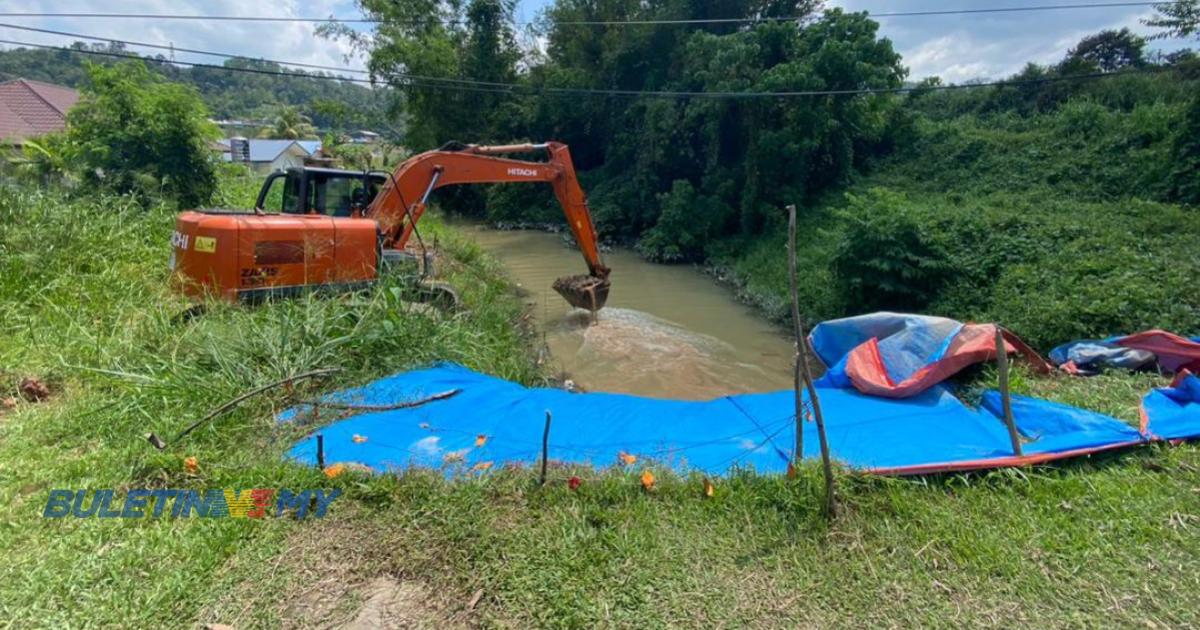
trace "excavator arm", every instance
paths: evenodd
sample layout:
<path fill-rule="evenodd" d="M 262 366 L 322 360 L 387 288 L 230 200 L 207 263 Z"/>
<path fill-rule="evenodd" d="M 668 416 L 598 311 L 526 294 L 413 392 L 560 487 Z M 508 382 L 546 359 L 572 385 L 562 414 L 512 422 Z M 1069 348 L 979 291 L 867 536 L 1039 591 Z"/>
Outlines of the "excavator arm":
<path fill-rule="evenodd" d="M 383 235 L 384 248 L 404 249 L 425 209 L 429 195 L 439 188 L 452 185 L 479 183 L 540 182 L 549 183 L 562 207 L 569 227 L 587 263 L 588 275 L 562 278 L 555 282 L 554 288 L 574 306 L 595 310 L 603 306 L 608 294 L 610 269 L 604 265 L 599 250 L 595 228 L 567 146 L 556 141 L 540 144 L 485 146 L 468 145 L 461 150 L 434 150 L 414 156 L 398 166 L 365 212 L 365 216 L 376 221 Z M 497 156 L 516 153 L 531 153 L 545 151 L 549 159 L 545 162 L 522 161 Z"/>

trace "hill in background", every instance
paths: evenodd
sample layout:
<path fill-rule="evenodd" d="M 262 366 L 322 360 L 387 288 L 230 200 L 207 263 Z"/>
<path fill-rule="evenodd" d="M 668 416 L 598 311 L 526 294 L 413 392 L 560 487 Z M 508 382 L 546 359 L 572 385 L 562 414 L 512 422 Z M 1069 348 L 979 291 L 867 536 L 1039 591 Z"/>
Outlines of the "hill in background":
<path fill-rule="evenodd" d="M 192 85 L 198 90 L 215 119 L 228 120 L 269 121 L 283 107 L 295 107 L 311 118 L 318 131 L 338 133 L 361 129 L 375 131 L 392 140 L 399 140 L 403 126 L 391 122 L 398 118 L 388 113 L 395 110 L 395 92 L 387 88 L 374 88 L 366 84 L 332 80 L 337 75 L 327 72 L 296 69 L 268 61 L 237 57 L 225 60 L 222 67 L 254 71 L 233 71 L 210 67 L 185 67 L 153 62 L 147 64 L 151 70 L 171 80 Z M 0 51 L 0 79 L 26 78 L 77 88 L 86 81 L 85 63 L 111 64 L 122 59 L 78 52 L 84 50 L 127 56 L 137 56 L 118 44 L 89 44 L 75 41 L 70 50 L 20 48 Z M 159 55 L 142 57 L 148 61 L 167 59 Z M 311 78 L 271 75 L 284 72 Z"/>

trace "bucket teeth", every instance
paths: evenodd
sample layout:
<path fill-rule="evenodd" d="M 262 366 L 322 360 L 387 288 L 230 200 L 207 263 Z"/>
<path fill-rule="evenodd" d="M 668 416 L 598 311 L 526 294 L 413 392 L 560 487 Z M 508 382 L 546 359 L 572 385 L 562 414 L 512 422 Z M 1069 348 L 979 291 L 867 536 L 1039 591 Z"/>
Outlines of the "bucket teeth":
<path fill-rule="evenodd" d="M 573 307 L 595 311 L 603 308 L 608 298 L 610 283 L 607 279 L 589 275 L 576 275 L 558 278 L 552 285 L 555 291 L 559 293 Z"/>

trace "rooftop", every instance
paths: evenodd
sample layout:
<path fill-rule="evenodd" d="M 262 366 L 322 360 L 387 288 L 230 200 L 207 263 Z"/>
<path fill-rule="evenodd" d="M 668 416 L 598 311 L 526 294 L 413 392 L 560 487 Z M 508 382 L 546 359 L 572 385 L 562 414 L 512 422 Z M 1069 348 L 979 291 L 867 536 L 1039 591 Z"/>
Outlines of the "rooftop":
<path fill-rule="evenodd" d="M 263 139 L 252 139 L 247 140 L 249 147 L 249 162 L 272 162 L 282 153 L 294 144 L 300 147 L 307 155 L 311 155 L 321 149 L 322 144 L 320 140 Z M 226 152 L 230 144 L 229 139 L 219 141 Z M 222 156 L 226 160 L 230 159 L 231 155 L 227 152 Z"/>
<path fill-rule="evenodd" d="M 79 94 L 76 90 L 52 84 L 21 79 L 0 83 L 0 140 L 9 143 L 18 143 L 26 139 L 65 129 L 67 111 L 79 100 Z"/>

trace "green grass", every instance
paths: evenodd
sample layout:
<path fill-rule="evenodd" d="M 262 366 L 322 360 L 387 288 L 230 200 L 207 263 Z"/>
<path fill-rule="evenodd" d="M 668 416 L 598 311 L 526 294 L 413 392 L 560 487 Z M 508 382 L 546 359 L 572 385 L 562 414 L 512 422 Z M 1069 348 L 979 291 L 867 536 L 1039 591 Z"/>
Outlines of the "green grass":
<path fill-rule="evenodd" d="M 907 479 L 839 475 L 842 515 L 830 525 L 819 516 L 820 474 L 807 466 L 794 481 L 742 471 L 717 481 L 714 498 L 702 497 L 700 478 L 681 478 L 659 469 L 655 492 L 642 492 L 636 478 L 641 471 L 554 469 L 550 486 L 537 490 L 531 470 L 503 469 L 480 478 L 448 480 L 429 471 L 371 478 L 352 472 L 329 481 L 318 471 L 282 463 L 281 454 L 299 434 L 274 425 L 270 415 L 286 403 L 281 392 L 254 400 L 160 454 L 142 439 L 149 430 L 168 437 L 206 411 L 253 386 L 319 366 L 344 370 L 321 389 L 344 386 L 444 358 L 527 384 L 540 380 L 516 320 L 519 314 L 494 262 L 447 230 L 428 225 L 453 258 L 446 266 L 469 308 L 449 317 L 406 308 L 398 281 L 362 295 L 289 300 L 254 308 L 213 305 L 209 314 L 185 324 L 172 320 L 187 304 L 167 290 L 165 264 L 172 214 L 158 207 L 147 211 L 117 198 L 67 200 L 51 194 L 9 188 L 0 193 L 0 366 L 5 390 L 26 374 L 47 378 L 56 393 L 49 402 L 22 405 L 0 416 L 0 621 L 15 627 L 146 627 L 218 622 L 244 627 L 327 624 L 328 618 L 297 613 L 291 606 L 321 592 L 337 593 L 326 614 L 348 616 L 364 595 L 352 587 L 384 573 L 422 587 L 421 606 L 436 622 L 512 627 L 823 626 L 938 626 L 992 625 L 1185 627 L 1200 624 L 1200 610 L 1188 604 L 1198 584 L 1200 454 L 1194 446 L 1150 448 L 1025 470 Z M 341 487 L 345 493 L 324 521 L 42 519 L 40 515 L 50 488 L 140 487 Z M 1137 399 L 1160 378 L 1108 375 L 1094 379 L 1038 378 L 1018 370 L 1013 385 L 1019 391 L 1103 410 L 1134 423 Z M 574 493 L 562 481 L 571 473 L 586 479 Z M 184 471 L 188 455 L 199 459 L 199 474 Z M 482 597 L 473 612 L 465 604 L 481 589 Z"/>
<path fill-rule="evenodd" d="M 56 393 L 51 402 L 21 406 L 0 418 L 0 546 L 6 578 L 0 586 L 0 618 L 25 624 L 149 625 L 193 617 L 203 602 L 214 571 L 243 554 L 270 556 L 291 524 L 285 522 L 44 520 L 39 516 L 50 488 L 211 487 L 313 487 L 323 483 L 320 473 L 282 464 L 280 455 L 296 434 L 274 428 L 270 415 L 282 402 L 281 395 L 263 397 L 197 431 L 183 444 L 159 454 L 142 437 L 150 430 L 168 439 L 195 418 L 249 388 L 318 367 L 341 367 L 336 384 L 346 385 L 433 361 L 449 360 L 526 383 L 539 378 L 521 331 L 512 325 L 519 313 L 506 284 L 476 248 L 447 234 L 438 238 L 455 259 L 445 265 L 468 307 L 462 314 L 446 315 L 407 308 L 409 288 L 391 281 L 371 293 L 325 298 L 312 296 L 251 308 L 211 303 L 208 314 L 187 323 L 174 321 L 188 303 L 168 291 L 166 263 L 173 214 L 160 206 L 146 210 L 122 198 L 72 200 L 35 191 L 6 189 L 0 193 L 0 360 L 6 397 L 23 375 L 34 375 L 48 381 Z M 182 470 L 184 456 L 197 456 L 202 472 L 193 478 Z"/>

